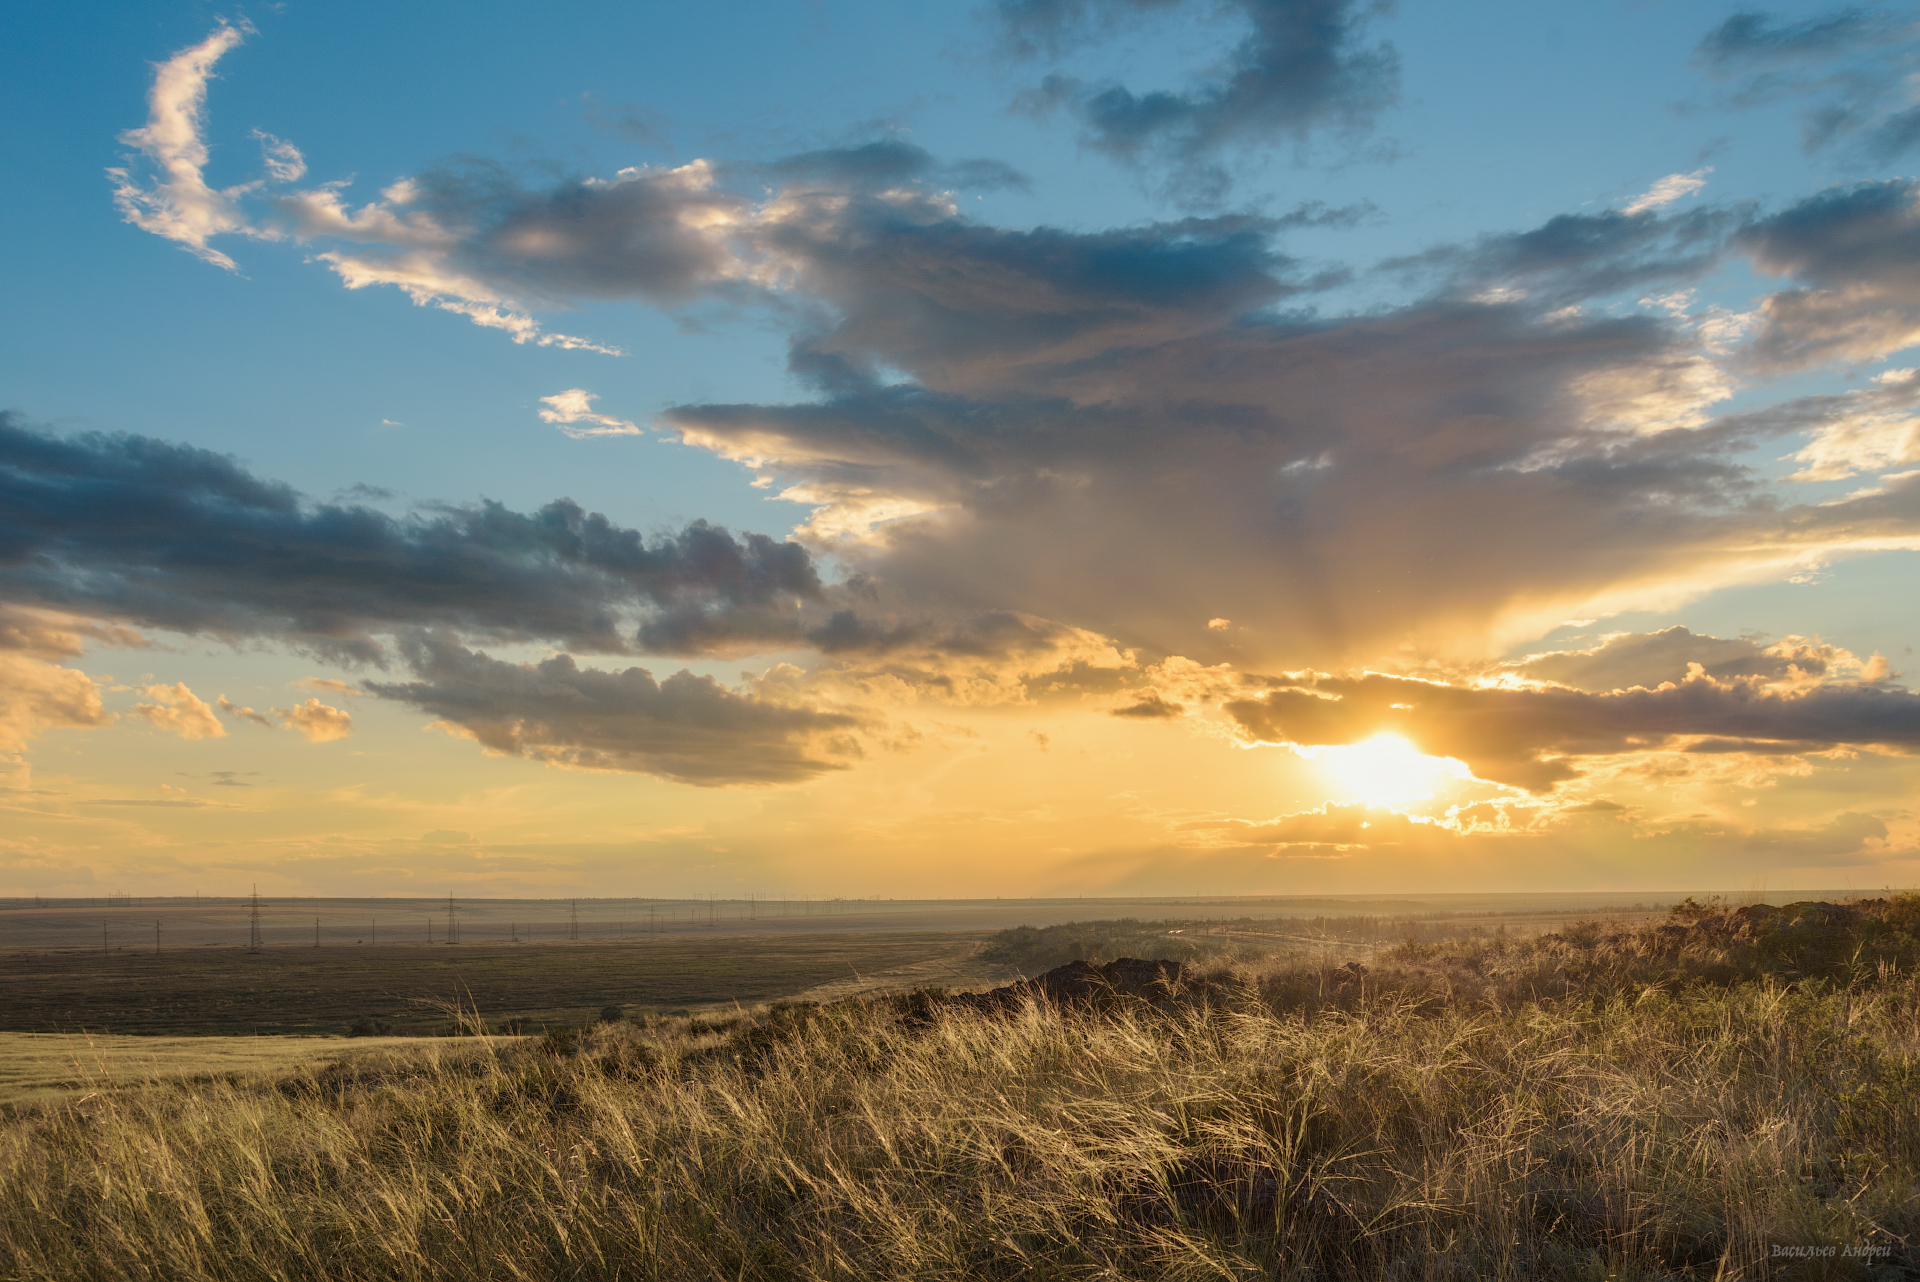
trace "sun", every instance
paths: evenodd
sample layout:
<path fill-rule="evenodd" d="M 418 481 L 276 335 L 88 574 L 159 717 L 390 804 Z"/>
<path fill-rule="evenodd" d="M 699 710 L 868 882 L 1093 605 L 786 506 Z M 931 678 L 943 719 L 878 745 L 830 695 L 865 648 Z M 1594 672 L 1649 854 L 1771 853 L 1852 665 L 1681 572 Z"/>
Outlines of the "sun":
<path fill-rule="evenodd" d="M 1398 734 L 1382 733 L 1355 744 L 1323 747 L 1313 756 L 1323 778 L 1337 792 L 1336 800 L 1363 802 L 1371 806 L 1395 806 L 1430 798 L 1437 789 L 1464 774 L 1464 765 L 1451 759 L 1427 756 Z"/>

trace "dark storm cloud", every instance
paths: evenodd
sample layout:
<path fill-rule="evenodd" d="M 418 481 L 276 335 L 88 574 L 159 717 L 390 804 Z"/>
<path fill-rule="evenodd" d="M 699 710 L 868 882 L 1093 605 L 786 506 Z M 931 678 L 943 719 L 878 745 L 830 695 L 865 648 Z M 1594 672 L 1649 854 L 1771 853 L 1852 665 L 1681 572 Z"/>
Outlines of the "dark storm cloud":
<path fill-rule="evenodd" d="M 1826 360 L 1869 361 L 1909 345 L 1920 333 L 1920 183 L 1905 178 L 1831 188 L 1741 231 L 1736 243 L 1763 273 L 1791 277 L 1800 287 L 1777 292 L 1763 301 L 1763 324 L 1752 345 L 1751 359 L 1771 370 L 1789 370 Z"/>
<path fill-rule="evenodd" d="M 624 625 L 634 616 L 738 613 L 757 640 L 766 611 L 820 596 L 821 582 L 805 548 L 754 534 L 740 537 L 700 521 L 652 541 L 562 499 L 526 515 L 493 503 L 397 518 L 362 507 L 307 504 L 287 486 L 257 478 L 226 455 L 134 436 L 57 437 L 31 430 L 15 415 L 0 413 L 0 600 L 233 639 L 268 636 L 359 661 L 381 659 L 379 634 L 406 627 L 441 626 L 501 639 L 554 641 L 585 651 L 624 653 L 635 645 Z"/>
<path fill-rule="evenodd" d="M 1225 148 L 1291 141 L 1304 150 L 1314 135 L 1331 134 L 1353 141 L 1370 129 L 1377 114 L 1397 100 L 1400 64 L 1391 44 L 1367 42 L 1366 26 L 1385 7 L 1344 0 L 1233 0 L 1230 6 L 1251 28 L 1210 75 L 1186 89 L 1139 92 L 1114 82 L 1088 83 L 1066 75 L 1051 74 L 1022 100 L 1031 110 L 1067 109 L 1080 119 L 1087 144 L 1124 161 L 1165 167 L 1167 193 L 1189 204 L 1208 204 L 1224 197 L 1231 179 L 1216 155 Z M 996 7 L 1009 49 L 1026 55 L 1059 54 L 1153 14 L 1183 7 L 1163 0 L 1004 0 Z"/>
<path fill-rule="evenodd" d="M 1400 734 L 1424 753 L 1464 760 L 1480 778 L 1538 792 L 1579 775 L 1576 758 L 1658 748 L 1687 736 L 1796 745 L 1804 752 L 1844 745 L 1882 747 L 1907 752 L 1920 749 L 1920 694 L 1869 684 L 1826 685 L 1782 693 L 1751 677 L 1719 681 L 1698 672 L 1679 683 L 1600 694 L 1570 689 L 1497 689 L 1459 687 L 1373 674 L 1357 678 L 1325 678 L 1226 703 L 1226 710 L 1250 741 L 1309 745 L 1354 743 L 1383 732 Z"/>
<path fill-rule="evenodd" d="M 1709 33 L 1696 48 L 1696 60 L 1712 78 L 1731 84 L 1730 105 L 1745 108 L 1787 98 L 1811 99 L 1801 116 L 1803 142 L 1808 152 L 1849 144 L 1867 158 L 1882 163 L 1896 159 L 1920 141 L 1920 107 L 1913 107 L 1907 85 L 1920 60 L 1920 23 L 1884 11 L 1851 8 L 1784 24 L 1761 12 L 1739 12 Z"/>
<path fill-rule="evenodd" d="M 852 715 L 769 702 L 733 693 L 712 680 L 683 670 L 661 681 L 637 666 L 616 672 L 581 669 L 568 654 L 534 664 L 511 664 L 468 649 L 442 634 L 409 637 L 406 658 L 417 679 L 403 683 L 367 682 L 369 692 L 414 706 L 468 735 L 491 751 L 572 768 L 639 772 L 700 786 L 792 784 L 846 766 L 846 759 L 861 753 L 850 733 L 864 723 Z"/>

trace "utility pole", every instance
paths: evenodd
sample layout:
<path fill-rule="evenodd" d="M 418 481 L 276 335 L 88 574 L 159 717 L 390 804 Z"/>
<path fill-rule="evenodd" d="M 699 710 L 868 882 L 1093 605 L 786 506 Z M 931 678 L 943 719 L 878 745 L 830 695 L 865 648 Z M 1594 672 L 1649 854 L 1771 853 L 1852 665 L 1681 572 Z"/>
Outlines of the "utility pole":
<path fill-rule="evenodd" d="M 161 947 L 160 942 L 162 926 L 160 921 L 156 920 L 154 929 L 155 931 L 155 954 L 156 958 L 160 955 Z"/>
<path fill-rule="evenodd" d="M 257 882 L 252 889 L 249 918 L 250 930 L 249 952 L 258 952 L 263 946 L 263 936 L 261 920 L 261 905 L 257 894 Z"/>
<path fill-rule="evenodd" d="M 577 911 L 577 900 L 571 900 L 570 904 L 569 921 L 569 939 L 577 941 L 579 937 L 579 927 Z"/>

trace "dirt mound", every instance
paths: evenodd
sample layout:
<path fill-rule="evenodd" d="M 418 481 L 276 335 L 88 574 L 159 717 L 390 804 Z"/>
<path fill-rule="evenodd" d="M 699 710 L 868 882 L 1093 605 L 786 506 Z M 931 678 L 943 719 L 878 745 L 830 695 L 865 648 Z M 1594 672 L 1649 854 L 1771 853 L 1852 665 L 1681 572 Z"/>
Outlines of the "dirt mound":
<path fill-rule="evenodd" d="M 942 995 L 918 1004 L 903 1017 L 903 1024 L 929 1023 L 940 1010 L 965 1010 L 991 1014 L 1010 1014 L 1035 1001 L 1095 1007 L 1123 999 L 1143 1000 L 1157 1004 L 1173 998 L 1190 977 L 1189 970 L 1177 961 L 1120 958 L 1099 967 L 1079 959 L 1034 977 L 985 992 Z"/>

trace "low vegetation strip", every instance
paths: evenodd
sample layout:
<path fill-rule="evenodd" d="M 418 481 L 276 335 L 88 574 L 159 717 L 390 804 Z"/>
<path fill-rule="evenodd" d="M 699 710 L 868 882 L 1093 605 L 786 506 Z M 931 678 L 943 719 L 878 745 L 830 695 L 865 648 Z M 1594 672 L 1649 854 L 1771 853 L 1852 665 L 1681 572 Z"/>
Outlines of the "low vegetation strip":
<path fill-rule="evenodd" d="M 1482 935 L 1503 938 L 1510 933 L 1531 934 L 1556 913 L 1472 914 L 1482 924 L 1470 926 L 1459 919 L 1467 914 L 1432 912 L 1414 915 L 1371 914 L 1145 920 L 1130 918 L 1064 923 L 1040 927 L 1022 925 L 993 933 L 980 955 L 983 961 L 1035 973 L 1079 960 L 1098 964 L 1125 956 L 1186 962 L 1249 959 L 1287 948 L 1316 947 L 1365 952 L 1408 941 L 1427 942 Z M 1637 919 L 1650 915 L 1643 906 L 1619 910 Z"/>
<path fill-rule="evenodd" d="M 978 944 L 975 934 L 901 932 L 804 936 L 666 937 L 591 943 L 352 947 L 203 948 L 140 954 L 18 953 L 6 958 L 13 986 L 0 1006 L 0 1030 L 38 1032 L 100 1031 L 145 1034 L 344 1034 L 360 1027 L 410 1035 L 443 1031 L 447 1003 L 471 1004 L 501 1022 L 515 1018 L 537 1026 L 583 1019 L 611 1004 L 663 1009 L 734 1003 L 766 1003 L 826 982 L 889 969 L 944 954 L 968 956 Z"/>
<path fill-rule="evenodd" d="M 1096 1002 L 1044 997 L 982 1009 L 929 993 L 770 1009 L 752 1018 L 618 1020 L 498 1045 L 454 1039 L 273 1082 L 160 1089 L 42 1109 L 0 1131 L 0 1277 L 31 1279 L 410 1279 L 1537 1278 L 1903 1277 L 1920 1270 L 1919 900 L 1699 914 L 1630 930 L 1592 922 L 1537 938 L 1407 943 L 1353 964 L 1296 954 L 1212 969 L 1153 967 Z"/>

